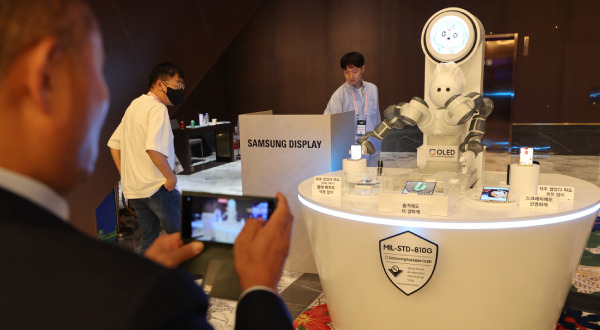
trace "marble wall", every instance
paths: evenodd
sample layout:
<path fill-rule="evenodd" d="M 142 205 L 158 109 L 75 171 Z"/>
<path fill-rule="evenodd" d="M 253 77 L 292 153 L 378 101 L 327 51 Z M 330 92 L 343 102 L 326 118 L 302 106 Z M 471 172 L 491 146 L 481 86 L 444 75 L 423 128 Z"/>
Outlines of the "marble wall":
<path fill-rule="evenodd" d="M 512 153 L 518 153 L 520 147 L 533 147 L 536 153 L 542 154 L 565 155 L 600 155 L 600 124 L 513 124 L 511 133 Z"/>

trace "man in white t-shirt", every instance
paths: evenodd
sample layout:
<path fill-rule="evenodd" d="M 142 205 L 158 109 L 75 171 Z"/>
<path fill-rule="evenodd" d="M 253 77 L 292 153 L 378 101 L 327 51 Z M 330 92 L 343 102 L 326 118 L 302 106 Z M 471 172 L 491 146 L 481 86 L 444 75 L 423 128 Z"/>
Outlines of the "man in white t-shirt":
<path fill-rule="evenodd" d="M 175 155 L 174 151 L 173 138 L 167 106 L 179 105 L 184 96 L 183 71 L 177 66 L 170 63 L 162 63 L 154 67 L 150 75 L 149 92 L 133 100 L 125 113 L 121 122 L 109 140 L 108 144 L 114 161 L 121 175 L 121 183 L 124 195 L 131 203 L 136 212 L 142 232 L 141 253 L 143 254 L 159 234 L 159 221 L 163 224 L 166 233 L 179 232 L 180 204 L 180 193 L 176 188 L 177 178 L 174 172 Z"/>

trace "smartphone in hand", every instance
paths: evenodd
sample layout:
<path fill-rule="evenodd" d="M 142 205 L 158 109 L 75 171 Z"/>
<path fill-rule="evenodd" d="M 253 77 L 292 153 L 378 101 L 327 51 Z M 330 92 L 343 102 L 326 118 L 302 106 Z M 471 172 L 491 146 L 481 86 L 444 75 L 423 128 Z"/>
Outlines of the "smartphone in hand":
<path fill-rule="evenodd" d="M 181 205 L 181 236 L 184 241 L 197 240 L 205 242 L 210 242 L 226 244 L 233 244 L 248 218 L 263 218 L 266 222 L 276 207 L 276 199 L 268 197 L 222 195 L 183 191 Z"/>

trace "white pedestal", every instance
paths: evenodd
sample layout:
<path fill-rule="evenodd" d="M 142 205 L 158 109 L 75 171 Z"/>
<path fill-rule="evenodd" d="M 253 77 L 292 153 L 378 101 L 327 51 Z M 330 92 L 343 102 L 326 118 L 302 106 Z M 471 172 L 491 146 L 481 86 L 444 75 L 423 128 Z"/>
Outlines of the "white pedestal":
<path fill-rule="evenodd" d="M 320 278 L 327 301 L 331 318 L 336 329 L 481 329 L 481 323 L 488 329 L 554 329 L 558 319 L 600 204 L 600 188 L 588 182 L 558 174 L 541 174 L 540 184 L 575 187 L 576 195 L 574 201 L 561 201 L 559 211 L 550 211 L 519 208 L 515 203 L 512 207 L 492 208 L 460 200 L 447 217 L 417 217 L 383 214 L 379 212 L 379 199 L 373 195 L 358 201 L 355 195 L 350 198 L 320 198 L 311 196 L 312 178 L 302 182 L 299 187 L 299 197 L 303 206 L 304 215 Z M 418 290 L 408 295 L 395 286 L 387 269 L 383 267 L 380 241 L 408 231 L 437 245 L 435 269 L 427 283 Z M 487 173 L 485 184 L 496 185 L 505 178 L 505 173 Z"/>

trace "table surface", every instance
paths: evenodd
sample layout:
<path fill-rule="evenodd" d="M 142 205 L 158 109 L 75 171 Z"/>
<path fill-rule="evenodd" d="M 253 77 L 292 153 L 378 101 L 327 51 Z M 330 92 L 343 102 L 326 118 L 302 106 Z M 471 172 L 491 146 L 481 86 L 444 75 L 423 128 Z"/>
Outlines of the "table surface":
<path fill-rule="evenodd" d="M 218 122 L 215 124 L 210 123 L 207 125 L 201 125 L 203 126 L 197 125 L 193 128 L 189 125 L 184 127 L 186 128 L 184 129 L 183 129 L 179 127 L 171 129 L 174 131 L 189 130 L 204 129 L 209 128 L 215 128 L 218 126 L 226 125 L 230 125 L 232 124 L 228 121 L 221 121 L 223 122 Z"/>
<path fill-rule="evenodd" d="M 518 207 L 518 203 L 490 203 L 475 201 L 481 192 L 481 187 L 472 190 L 462 194 L 449 194 L 449 213 L 448 217 L 438 216 L 429 216 L 399 215 L 379 212 L 379 195 L 360 196 L 354 195 L 343 195 L 342 197 L 312 196 L 312 184 L 315 178 L 310 178 L 302 182 L 298 188 L 299 196 L 324 212 L 332 211 L 341 217 L 359 221 L 369 222 L 393 225 L 399 225 L 398 220 L 408 220 L 407 225 L 430 223 L 437 223 L 443 226 L 453 224 L 481 224 L 484 228 L 489 225 L 492 229 L 500 223 L 515 222 L 553 218 L 572 215 L 579 212 L 589 214 L 600 206 L 600 188 L 593 184 L 582 180 L 564 175 L 543 173 L 540 177 L 540 185 L 566 186 L 575 188 L 575 200 L 560 200 L 558 210 L 546 210 Z M 484 186 L 496 186 L 506 178 L 506 172 L 487 172 L 484 181 Z M 343 171 L 321 174 L 325 176 L 343 176 Z M 531 222 L 531 225 L 538 225 L 543 223 Z M 568 220 L 558 218 L 557 222 Z M 397 194 L 400 200 L 402 194 Z M 518 226 L 527 226 L 526 223 Z"/>

